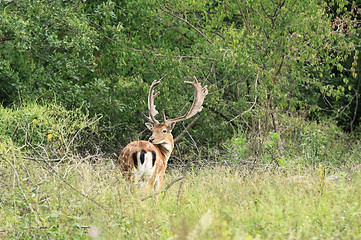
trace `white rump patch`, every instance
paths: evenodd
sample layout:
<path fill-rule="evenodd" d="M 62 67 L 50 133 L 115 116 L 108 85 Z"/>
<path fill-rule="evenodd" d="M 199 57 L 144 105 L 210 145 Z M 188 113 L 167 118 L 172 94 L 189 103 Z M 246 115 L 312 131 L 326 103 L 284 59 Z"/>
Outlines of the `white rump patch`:
<path fill-rule="evenodd" d="M 145 163 L 141 164 L 140 157 L 140 152 L 137 153 L 138 168 L 134 168 L 134 170 L 135 182 L 144 181 L 148 181 L 151 177 L 153 174 L 155 170 L 155 164 L 153 167 L 152 164 L 153 161 L 152 152 L 148 152 L 144 154 L 144 162 Z"/>

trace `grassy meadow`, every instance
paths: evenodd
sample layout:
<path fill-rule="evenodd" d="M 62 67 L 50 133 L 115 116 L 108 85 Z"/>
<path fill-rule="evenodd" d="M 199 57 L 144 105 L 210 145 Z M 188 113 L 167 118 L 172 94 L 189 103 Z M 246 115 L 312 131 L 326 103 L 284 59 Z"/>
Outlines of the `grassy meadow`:
<path fill-rule="evenodd" d="M 97 164 L 74 157 L 67 159 L 67 163 L 53 163 L 21 157 L 14 152 L 8 152 L 7 158 L 2 155 L 0 179 L 0 239 L 357 239 L 361 238 L 361 186 L 360 165 L 352 164 L 343 168 L 318 167 L 285 169 L 281 167 L 261 168 L 232 168 L 221 166 L 190 168 L 185 178 L 171 185 L 165 193 L 143 200 L 144 194 L 123 180 L 113 160 L 98 159 Z M 167 172 L 164 187 L 182 174 L 180 170 L 170 168 Z"/>
<path fill-rule="evenodd" d="M 361 166 L 360 162 L 361 146 L 359 139 L 341 132 L 333 123 L 314 123 L 288 118 L 280 118 L 280 128 L 293 130 L 283 131 L 282 136 L 271 132 L 261 139 L 248 135 L 244 132 L 235 133 L 234 137 L 216 148 L 200 146 L 198 151 L 189 151 L 193 147 L 184 141 L 177 144 L 165 175 L 164 192 L 150 197 L 133 185 L 123 179 L 116 163 L 117 154 L 107 155 L 98 149 L 97 126 L 98 117 L 90 118 L 74 111 L 70 112 L 52 105 L 47 106 L 32 105 L 17 109 L 1 109 L 0 134 L 0 239 L 357 239 L 361 238 Z"/>

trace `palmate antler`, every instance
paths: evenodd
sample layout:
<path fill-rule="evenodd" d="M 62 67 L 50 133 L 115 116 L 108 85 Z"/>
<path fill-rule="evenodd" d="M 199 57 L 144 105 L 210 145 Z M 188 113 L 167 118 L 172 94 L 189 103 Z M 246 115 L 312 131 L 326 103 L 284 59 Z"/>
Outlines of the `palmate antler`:
<path fill-rule="evenodd" d="M 157 92 L 157 93 L 153 95 L 154 91 L 154 88 L 162 82 L 154 80 L 150 88 L 148 96 L 148 103 L 149 117 L 147 116 L 143 113 L 143 116 L 149 121 L 153 123 L 158 123 L 160 122 L 155 119 L 155 115 L 159 114 L 155 107 L 154 100 L 160 93 L 161 92 Z"/>
<path fill-rule="evenodd" d="M 202 105 L 205 98 L 208 93 L 208 91 L 207 86 L 203 87 L 200 85 L 196 77 L 195 76 L 193 77 L 194 81 L 195 82 L 191 82 L 185 81 L 184 83 L 188 84 L 193 86 L 195 90 L 195 94 L 192 106 L 190 110 L 184 115 L 180 117 L 172 119 L 166 120 L 166 117 L 163 110 L 163 120 L 167 125 L 174 123 L 186 120 L 190 118 L 202 110 L 203 106 Z"/>
<path fill-rule="evenodd" d="M 180 117 L 172 119 L 167 120 L 163 109 L 163 121 L 168 125 L 173 125 L 177 122 L 183 121 L 188 119 L 195 115 L 197 113 L 201 111 L 203 107 L 202 106 L 204 100 L 208 92 L 207 86 L 203 87 L 202 87 L 194 75 L 194 82 L 190 82 L 186 81 L 184 83 L 188 84 L 193 86 L 195 90 L 195 94 L 193 103 L 191 109 L 184 115 Z M 148 97 L 148 101 L 149 117 L 143 114 L 147 120 L 153 123 L 159 123 L 154 116 L 159 112 L 155 109 L 154 100 L 159 94 L 159 92 L 153 95 L 154 89 L 154 87 L 158 85 L 161 81 L 154 81 L 151 86 Z"/>

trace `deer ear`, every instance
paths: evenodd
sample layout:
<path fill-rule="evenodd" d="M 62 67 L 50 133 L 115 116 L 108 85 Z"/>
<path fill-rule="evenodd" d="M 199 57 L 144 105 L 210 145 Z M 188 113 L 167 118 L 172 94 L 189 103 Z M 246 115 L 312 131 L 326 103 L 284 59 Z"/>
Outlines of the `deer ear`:
<path fill-rule="evenodd" d="M 152 131 L 154 127 L 153 126 L 151 123 L 145 123 L 146 127 L 151 131 Z"/>
<path fill-rule="evenodd" d="M 168 125 L 170 129 L 170 131 L 172 131 L 176 123 L 177 122 L 173 122 Z"/>

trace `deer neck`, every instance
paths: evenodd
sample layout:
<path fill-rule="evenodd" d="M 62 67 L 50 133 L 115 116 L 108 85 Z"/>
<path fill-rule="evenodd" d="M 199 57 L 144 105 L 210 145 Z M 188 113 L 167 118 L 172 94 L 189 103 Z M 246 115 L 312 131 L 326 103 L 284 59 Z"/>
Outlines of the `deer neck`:
<path fill-rule="evenodd" d="M 173 142 L 169 143 L 165 143 L 156 145 L 159 149 L 161 152 L 165 157 L 166 162 L 167 162 L 173 150 L 174 146 Z"/>

